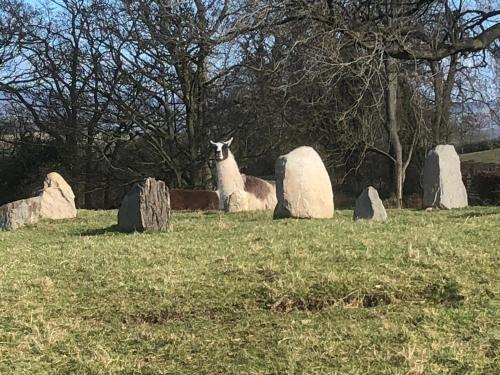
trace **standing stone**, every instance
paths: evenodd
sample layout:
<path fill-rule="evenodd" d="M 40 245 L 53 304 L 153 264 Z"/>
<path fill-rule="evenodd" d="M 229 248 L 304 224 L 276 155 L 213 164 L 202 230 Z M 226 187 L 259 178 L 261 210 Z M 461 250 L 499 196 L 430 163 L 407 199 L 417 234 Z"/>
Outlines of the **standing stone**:
<path fill-rule="evenodd" d="M 123 198 L 118 214 L 118 226 L 120 231 L 127 232 L 137 231 L 141 232 L 146 230 L 159 231 L 168 230 L 170 222 L 170 199 L 168 189 L 166 185 L 163 181 L 158 181 L 153 178 L 148 178 L 134 185 L 130 192 Z"/>
<path fill-rule="evenodd" d="M 254 196 L 243 190 L 236 190 L 227 197 L 225 204 L 225 211 L 230 213 L 235 212 L 240 212 L 247 211 L 251 210 L 250 199 L 254 198 Z"/>
<path fill-rule="evenodd" d="M 299 218 L 331 218 L 334 214 L 334 206 L 333 193 L 330 179 L 327 171 L 318 153 L 312 147 L 302 146 L 285 155 L 280 156 L 277 161 L 275 167 L 276 183 L 276 193 L 278 202 L 274 212 L 274 218 L 284 218 L 288 217 Z"/>
<path fill-rule="evenodd" d="M 424 194 L 423 201 L 424 207 L 430 207 L 446 209 L 465 207 L 468 205 L 467 194 L 462 178 L 460 167 L 460 160 L 453 145 L 438 145 L 428 153 L 424 166 L 423 177 Z"/>
<path fill-rule="evenodd" d="M 45 177 L 43 188 L 38 196 L 9 203 L 0 207 L 0 229 L 10 230 L 18 228 L 22 226 L 36 223 L 41 219 L 63 219 L 76 217 L 77 212 L 74 200 L 75 197 L 71 188 L 62 177 L 61 175 L 55 172 L 51 172 Z"/>
<path fill-rule="evenodd" d="M 46 177 L 44 181 L 44 187 L 40 194 L 41 202 L 41 217 L 49 219 L 63 219 L 76 217 L 77 212 L 75 204 L 75 196 L 71 188 L 60 174 L 51 171 Z"/>
<path fill-rule="evenodd" d="M 382 202 L 380 198 L 377 190 L 371 186 L 369 186 L 363 190 L 363 191 L 357 199 L 355 203 L 355 207 L 353 217 L 354 220 L 363 219 L 379 220 L 382 221 L 387 219 L 387 214 Z"/>
<path fill-rule="evenodd" d="M 41 200 L 38 196 L 33 198 L 29 198 L 8 203 L 0 207 L 0 230 L 13 230 L 26 225 L 33 224 L 39 221 L 40 217 Z"/>
<path fill-rule="evenodd" d="M 75 196 L 71 187 L 58 172 L 52 172 L 46 175 L 43 186 L 43 189 L 52 188 L 60 188 L 64 195 L 69 199 L 75 200 Z"/>

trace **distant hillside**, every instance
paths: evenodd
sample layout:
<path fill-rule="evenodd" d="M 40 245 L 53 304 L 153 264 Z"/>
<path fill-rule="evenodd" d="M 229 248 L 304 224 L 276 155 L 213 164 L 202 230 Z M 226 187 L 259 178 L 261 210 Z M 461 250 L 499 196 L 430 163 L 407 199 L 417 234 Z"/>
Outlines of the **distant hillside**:
<path fill-rule="evenodd" d="M 469 153 L 460 155 L 461 161 L 471 161 L 483 163 L 489 163 L 500 164 L 500 148 L 495 148 L 495 149 L 476 152 Z"/>

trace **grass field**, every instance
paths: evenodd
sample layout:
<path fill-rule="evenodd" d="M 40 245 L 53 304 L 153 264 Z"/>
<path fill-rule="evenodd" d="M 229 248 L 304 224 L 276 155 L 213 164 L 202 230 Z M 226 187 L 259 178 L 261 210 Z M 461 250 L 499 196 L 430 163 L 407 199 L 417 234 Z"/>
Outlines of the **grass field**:
<path fill-rule="evenodd" d="M 79 211 L 77 220 L 58 222 L 48 221 L 12 232 L 0 232 L 0 374 L 437 374 L 500 374 L 500 208 L 485 207 L 436 212 L 389 210 L 390 219 L 386 223 L 351 222 L 352 211 L 338 211 L 334 220 L 271 220 L 271 213 L 227 214 L 216 212 L 175 213 L 172 233 L 123 234 L 115 232 L 116 211 Z"/>
<path fill-rule="evenodd" d="M 472 161 L 484 163 L 489 163 L 500 164 L 500 148 L 495 149 L 465 154 L 460 155 L 461 161 Z"/>

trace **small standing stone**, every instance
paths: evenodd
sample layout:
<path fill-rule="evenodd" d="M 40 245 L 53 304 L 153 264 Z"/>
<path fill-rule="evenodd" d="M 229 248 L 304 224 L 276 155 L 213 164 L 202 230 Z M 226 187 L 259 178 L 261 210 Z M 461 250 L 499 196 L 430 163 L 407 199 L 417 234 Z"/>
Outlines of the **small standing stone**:
<path fill-rule="evenodd" d="M 365 188 L 356 201 L 355 206 L 353 217 L 354 220 L 362 219 L 366 219 L 382 221 L 387 219 L 387 214 L 384 206 L 382 201 L 379 196 L 378 191 L 370 186 Z"/>
<path fill-rule="evenodd" d="M 158 181 L 153 178 L 148 178 L 134 185 L 130 192 L 123 198 L 118 214 L 118 226 L 120 231 L 124 232 L 143 231 L 147 230 L 156 231 L 163 231 L 168 229 L 170 224 L 170 199 L 168 189 L 164 181 Z"/>
<path fill-rule="evenodd" d="M 447 209 L 466 207 L 468 204 L 467 193 L 462 178 L 460 167 L 460 160 L 453 145 L 439 145 L 429 152 L 424 165 L 423 178 L 424 195 L 423 200 L 424 207 L 429 207 Z"/>

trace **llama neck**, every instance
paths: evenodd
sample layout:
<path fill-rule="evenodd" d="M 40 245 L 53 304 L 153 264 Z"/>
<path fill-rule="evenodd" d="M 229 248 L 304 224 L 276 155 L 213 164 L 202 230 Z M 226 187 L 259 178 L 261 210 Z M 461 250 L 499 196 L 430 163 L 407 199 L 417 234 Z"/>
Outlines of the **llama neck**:
<path fill-rule="evenodd" d="M 216 165 L 218 184 L 218 191 L 224 195 L 228 196 L 233 192 L 237 190 L 244 190 L 244 182 L 239 170 L 238 166 L 230 150 L 228 156 L 225 160 L 218 161 Z"/>

